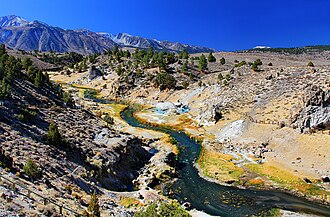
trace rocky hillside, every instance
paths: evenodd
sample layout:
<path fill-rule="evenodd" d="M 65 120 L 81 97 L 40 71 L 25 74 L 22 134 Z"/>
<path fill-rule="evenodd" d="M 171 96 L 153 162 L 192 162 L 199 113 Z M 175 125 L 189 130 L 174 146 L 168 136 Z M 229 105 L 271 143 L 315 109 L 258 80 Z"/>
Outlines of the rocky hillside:
<path fill-rule="evenodd" d="M 19 60 L 7 54 L 5 48 L 1 45 L 0 54 L 0 82 L 0 141 L 1 145 L 0 154 L 0 175 L 18 183 L 59 204 L 63 204 L 67 207 L 80 213 L 88 207 L 88 201 L 78 199 L 94 192 L 103 193 L 109 190 L 123 191 L 133 189 L 132 181 L 139 176 L 138 171 L 147 164 L 152 155 L 144 148 L 146 144 L 136 137 L 125 133 L 120 133 L 114 129 L 104 121 L 87 110 L 77 108 L 69 94 L 62 91 L 60 86 L 49 81 L 47 74 L 36 68 L 32 62 Z M 2 199 L 7 197 L 7 202 L 2 201 L 3 205 L 0 209 L 0 213 L 7 215 L 20 213 L 24 215 L 41 215 L 44 211 L 51 213 L 56 211 L 45 207 L 41 210 L 37 209 L 38 201 L 31 201 L 31 197 L 16 197 L 16 191 L 10 192 L 7 181 L 1 189 Z M 78 196 L 70 196 L 74 188 Z M 14 199 L 16 203 L 10 203 Z M 115 210 L 116 206 L 110 209 Z"/>
<path fill-rule="evenodd" d="M 51 51 L 63 53 L 68 52 L 74 52 L 82 54 L 87 54 L 102 53 L 109 49 L 113 49 L 115 45 L 122 47 L 132 47 L 145 49 L 151 47 L 157 50 L 167 50 L 175 52 L 179 52 L 185 49 L 190 53 L 203 52 L 212 52 L 215 50 L 208 48 L 188 45 L 179 43 L 175 43 L 164 41 L 158 41 L 121 33 L 115 36 L 112 36 L 107 33 L 97 33 L 87 30 L 66 30 L 58 27 L 54 27 L 42 22 L 38 21 L 29 22 L 17 16 L 16 15 L 0 17 L 0 44 L 4 43 L 7 46 L 16 50 L 35 51 Z"/>

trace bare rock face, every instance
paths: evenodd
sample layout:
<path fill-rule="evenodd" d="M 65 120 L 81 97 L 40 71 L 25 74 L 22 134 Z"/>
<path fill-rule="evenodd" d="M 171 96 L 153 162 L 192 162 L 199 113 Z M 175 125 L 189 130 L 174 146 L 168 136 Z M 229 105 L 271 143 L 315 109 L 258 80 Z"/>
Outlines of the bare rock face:
<path fill-rule="evenodd" d="M 91 81 L 100 76 L 102 76 L 102 72 L 97 68 L 96 69 L 93 65 L 89 70 L 88 73 L 88 77 L 89 81 Z"/>
<path fill-rule="evenodd" d="M 300 128 L 302 132 L 311 129 L 330 129 L 330 92 L 329 90 L 326 92 L 316 86 L 311 86 L 306 90 L 306 94 L 304 98 L 304 107 L 295 117 L 292 122 L 292 126 Z"/>

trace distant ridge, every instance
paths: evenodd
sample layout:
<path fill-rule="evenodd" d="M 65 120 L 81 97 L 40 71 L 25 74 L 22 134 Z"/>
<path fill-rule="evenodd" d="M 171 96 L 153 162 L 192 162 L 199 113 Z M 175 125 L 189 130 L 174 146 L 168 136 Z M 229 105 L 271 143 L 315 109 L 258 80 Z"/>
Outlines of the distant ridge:
<path fill-rule="evenodd" d="M 75 52 L 86 55 L 106 51 L 104 50 L 112 49 L 116 46 L 146 49 L 150 47 L 156 50 L 164 50 L 174 52 L 179 52 L 185 49 L 190 53 L 211 52 L 216 52 L 215 49 L 197 46 L 193 46 L 176 42 L 160 41 L 130 35 L 126 33 L 121 33 L 114 35 L 103 32 L 97 33 L 86 29 L 72 30 L 66 30 L 58 27 L 54 27 L 39 21 L 30 22 L 18 16 L 12 15 L 0 17 L 0 43 L 17 50 L 19 49 L 29 51 L 35 50 L 42 51 L 51 51 L 63 53 L 68 52 Z"/>

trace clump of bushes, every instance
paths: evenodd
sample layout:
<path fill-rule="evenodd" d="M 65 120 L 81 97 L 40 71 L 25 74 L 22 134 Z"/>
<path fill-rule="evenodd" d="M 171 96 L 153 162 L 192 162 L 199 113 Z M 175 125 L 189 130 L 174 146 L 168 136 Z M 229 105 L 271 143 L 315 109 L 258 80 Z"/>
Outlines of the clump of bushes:
<path fill-rule="evenodd" d="M 39 179 L 41 176 L 42 175 L 40 170 L 37 164 L 29 158 L 26 163 L 24 167 L 23 168 L 24 173 L 31 179 L 34 180 Z"/>
<path fill-rule="evenodd" d="M 246 65 L 246 61 L 241 61 L 241 62 L 237 64 L 236 63 L 234 67 L 240 67 L 244 65 Z"/>
<path fill-rule="evenodd" d="M 154 203 L 148 206 L 146 210 L 135 213 L 134 217 L 151 217 L 149 216 L 158 217 L 170 217 L 175 216 L 186 217 L 190 217 L 191 215 L 185 210 L 179 204 L 175 202 L 171 203 L 167 203 L 163 202 L 160 204 L 156 204 Z"/>
<path fill-rule="evenodd" d="M 91 199 L 88 206 L 87 211 L 89 215 L 87 216 L 94 217 L 100 217 L 100 207 L 99 203 L 98 198 L 95 192 L 91 195 Z"/>
<path fill-rule="evenodd" d="M 35 118 L 37 114 L 37 112 L 29 109 L 21 109 L 20 113 L 17 116 L 17 118 L 21 121 L 28 122 L 32 122 Z"/>
<path fill-rule="evenodd" d="M 254 71 L 259 71 L 258 65 L 259 66 L 261 66 L 263 64 L 261 60 L 259 59 L 257 59 L 257 61 L 256 59 L 252 65 L 251 69 Z"/>
<path fill-rule="evenodd" d="M 62 148 L 67 149 L 72 149 L 71 145 L 63 138 L 62 137 L 58 129 L 58 128 L 55 123 L 51 123 L 49 126 L 48 133 L 47 131 L 46 139 L 49 144 L 62 149 Z"/>
<path fill-rule="evenodd" d="M 160 90 L 171 89 L 175 88 L 177 80 L 176 82 L 176 79 L 174 77 L 166 72 L 161 72 L 156 75 L 156 83 Z"/>

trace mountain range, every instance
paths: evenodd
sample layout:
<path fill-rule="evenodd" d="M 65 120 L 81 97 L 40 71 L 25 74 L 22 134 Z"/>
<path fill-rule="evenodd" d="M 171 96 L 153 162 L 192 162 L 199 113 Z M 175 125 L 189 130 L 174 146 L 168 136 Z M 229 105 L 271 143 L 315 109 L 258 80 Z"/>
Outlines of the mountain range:
<path fill-rule="evenodd" d="M 190 53 L 209 52 L 215 52 L 215 49 L 184 44 L 176 42 L 162 41 L 135 36 L 130 35 L 126 33 L 119 33 L 115 35 L 108 33 L 93 32 L 85 29 L 77 30 L 68 30 L 57 27 L 54 27 L 39 21 L 34 21 L 30 22 L 18 16 L 11 15 L 9 16 L 0 17 L 0 42 L 13 49 L 30 51 L 34 50 L 43 51 L 51 51 L 63 53 L 68 52 L 76 52 L 82 54 L 90 54 L 102 52 L 108 49 L 112 49 L 116 46 L 122 47 L 133 48 L 147 49 L 151 47 L 156 50 L 165 50 L 173 52 L 179 52 L 185 49 Z"/>

